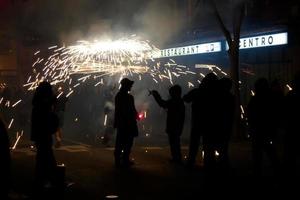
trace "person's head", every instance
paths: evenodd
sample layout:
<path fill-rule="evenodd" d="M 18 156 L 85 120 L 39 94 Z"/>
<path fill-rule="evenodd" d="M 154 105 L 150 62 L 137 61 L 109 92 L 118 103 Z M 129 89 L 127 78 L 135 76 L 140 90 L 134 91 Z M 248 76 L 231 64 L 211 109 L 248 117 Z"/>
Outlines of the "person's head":
<path fill-rule="evenodd" d="M 218 77 L 213 73 L 208 73 L 202 80 L 201 84 L 205 87 L 209 87 L 213 85 L 218 79 Z"/>
<path fill-rule="evenodd" d="M 269 84 L 267 79 L 265 78 L 259 78 L 255 83 L 254 88 L 255 86 L 255 93 L 260 95 L 261 94 L 267 93 L 269 89 Z"/>
<path fill-rule="evenodd" d="M 172 99 L 173 98 L 181 98 L 181 91 L 182 93 L 181 88 L 179 85 L 175 85 L 173 86 L 169 89 L 169 93 Z"/>
<path fill-rule="evenodd" d="M 44 97 L 48 97 L 52 95 L 53 95 L 52 87 L 50 83 L 45 81 L 44 81 L 40 83 L 39 82 L 38 88 L 37 86 L 36 93 L 37 93 L 42 96 Z"/>
<path fill-rule="evenodd" d="M 40 83 L 36 89 L 33 100 L 33 105 L 40 105 L 49 106 L 53 103 L 53 99 L 54 97 L 51 84 L 48 82 L 44 81 Z"/>
<path fill-rule="evenodd" d="M 130 91 L 132 87 L 132 86 L 134 83 L 135 82 L 127 78 L 123 78 L 120 83 L 121 85 L 121 90 Z"/>
<path fill-rule="evenodd" d="M 279 80 L 280 79 L 275 79 L 271 82 L 270 87 L 270 89 L 274 92 L 279 93 L 283 93 L 283 90 L 282 85 Z"/>

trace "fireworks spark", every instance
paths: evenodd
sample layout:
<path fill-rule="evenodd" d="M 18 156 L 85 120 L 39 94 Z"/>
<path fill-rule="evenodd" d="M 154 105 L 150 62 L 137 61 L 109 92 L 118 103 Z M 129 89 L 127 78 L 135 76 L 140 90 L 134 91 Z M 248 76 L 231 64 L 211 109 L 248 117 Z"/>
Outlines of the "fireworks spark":
<path fill-rule="evenodd" d="M 41 81 L 47 81 L 54 85 L 58 83 L 69 83 L 71 89 L 79 86 L 78 82 L 84 82 L 90 78 L 94 74 L 94 79 L 101 78 L 95 85 L 96 86 L 104 84 L 102 78 L 106 76 L 120 75 L 122 77 L 129 75 L 138 75 L 139 80 L 143 80 L 141 74 L 146 74 L 151 75 L 154 82 L 158 84 L 158 80 L 162 81 L 166 79 L 173 85 L 173 76 L 177 78 L 182 75 L 191 74 L 196 75 L 196 72 L 188 71 L 186 66 L 178 65 L 175 61 L 171 59 L 165 64 L 159 62 L 154 59 L 155 55 L 160 50 L 148 41 L 141 40 L 136 37 L 130 37 L 112 41 L 114 40 L 104 40 L 91 42 L 82 40 L 77 42 L 75 45 L 61 47 L 58 45 L 49 46 L 47 50 L 49 55 L 47 58 L 37 57 L 36 61 L 32 64 L 33 70 L 33 74 L 29 76 L 27 83 L 23 85 L 29 90 L 34 90 Z M 33 54 L 37 56 L 41 53 L 40 49 Z M 76 80 L 72 79 L 73 75 L 77 76 Z M 35 80 L 31 79 L 35 76 Z"/>

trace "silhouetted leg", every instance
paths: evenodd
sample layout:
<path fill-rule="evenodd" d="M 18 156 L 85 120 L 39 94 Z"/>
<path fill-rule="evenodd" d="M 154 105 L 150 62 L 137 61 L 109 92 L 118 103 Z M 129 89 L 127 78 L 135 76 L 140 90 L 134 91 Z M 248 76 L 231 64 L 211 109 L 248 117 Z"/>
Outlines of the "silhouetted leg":
<path fill-rule="evenodd" d="M 188 165 L 193 166 L 195 164 L 196 158 L 199 148 L 200 142 L 200 138 L 201 136 L 199 132 L 193 131 L 192 131 L 190 139 L 189 150 Z"/>
<path fill-rule="evenodd" d="M 206 141 L 206 139 L 204 139 L 203 147 L 204 153 L 204 166 L 205 170 L 209 171 L 208 172 L 212 171 L 215 165 L 215 150 L 214 146 L 211 141 Z"/>
<path fill-rule="evenodd" d="M 124 138 L 123 140 L 122 136 L 123 138 L 122 133 L 120 130 L 117 130 L 116 140 L 115 147 L 114 155 L 115 159 L 115 164 L 117 167 L 120 166 L 121 160 L 121 156 L 123 148 L 123 142 Z"/>
<path fill-rule="evenodd" d="M 38 144 L 37 142 L 36 147 L 37 147 L 36 162 L 36 183 L 37 189 L 43 187 L 45 183 L 50 182 L 55 185 L 56 171 L 56 162 L 52 148 L 52 144 L 48 143 L 44 143 Z"/>
<path fill-rule="evenodd" d="M 124 145 L 124 149 L 123 160 L 125 166 L 130 164 L 130 159 L 129 161 L 130 157 L 131 150 L 133 143 L 134 137 L 132 136 L 127 136 L 126 139 L 126 141 Z"/>
<path fill-rule="evenodd" d="M 298 140 L 294 138 L 285 138 L 284 151 L 284 165 L 285 175 L 289 177 L 293 177 L 295 173 L 296 169 L 296 163 L 298 151 L 299 151 L 297 147 L 298 147 Z M 287 132 L 287 135 L 291 135 L 291 133 Z"/>
<path fill-rule="evenodd" d="M 228 148 L 228 141 L 226 140 L 227 141 L 223 140 L 225 141 L 220 142 L 220 145 L 218 149 L 219 156 L 219 160 L 220 166 L 222 169 L 227 169 L 229 167 L 229 163 Z"/>
<path fill-rule="evenodd" d="M 262 155 L 263 151 L 262 146 L 263 145 L 261 139 L 253 138 L 252 148 L 253 156 L 253 168 L 255 175 L 256 175 L 260 176 L 262 171 Z"/>
<path fill-rule="evenodd" d="M 181 162 L 182 160 L 181 149 L 180 142 L 180 138 L 179 134 L 173 133 L 169 133 L 168 135 L 170 147 L 171 154 L 172 156 L 172 160 L 176 162 Z"/>
<path fill-rule="evenodd" d="M 265 144 L 265 149 L 266 153 L 270 160 L 275 174 L 279 172 L 278 169 L 279 169 L 278 164 L 279 166 L 279 161 L 276 151 L 275 147 L 273 143 L 270 143 L 270 141 L 266 141 Z"/>

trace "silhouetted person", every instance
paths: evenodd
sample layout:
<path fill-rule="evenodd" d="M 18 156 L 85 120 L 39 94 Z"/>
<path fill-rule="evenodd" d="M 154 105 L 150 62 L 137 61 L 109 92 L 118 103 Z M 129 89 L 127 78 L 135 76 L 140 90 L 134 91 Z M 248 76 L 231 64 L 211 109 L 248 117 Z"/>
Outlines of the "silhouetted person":
<path fill-rule="evenodd" d="M 255 83 L 255 95 L 251 98 L 247 108 L 249 124 L 252 138 L 253 157 L 254 171 L 256 175 L 261 175 L 263 154 L 265 152 L 270 159 L 274 170 L 276 172 L 278 162 L 276 152 L 273 141 L 274 139 L 274 134 L 272 126 L 274 126 L 273 121 L 272 115 L 273 111 L 272 110 L 272 106 L 271 102 L 272 102 L 268 81 L 264 78 L 259 78 Z"/>
<path fill-rule="evenodd" d="M 212 157 L 215 154 L 212 153 L 213 149 L 212 142 L 216 134 L 214 130 L 216 127 L 213 120 L 216 114 L 214 110 L 216 106 L 215 104 L 216 100 L 214 97 L 215 89 L 217 78 L 215 74 L 209 73 L 203 78 L 202 82 L 199 87 L 192 90 L 185 95 L 184 94 L 183 100 L 188 103 L 192 102 L 192 120 L 190 141 L 189 148 L 189 154 L 187 164 L 188 167 L 193 167 L 195 163 L 197 154 L 199 149 L 200 142 L 200 138 L 203 137 L 203 148 L 205 152 L 204 158 L 204 162 L 207 166 L 211 163 Z"/>
<path fill-rule="evenodd" d="M 231 92 L 232 82 L 230 78 L 223 78 L 221 79 L 220 79 L 218 84 L 219 90 L 219 94 L 217 94 L 219 97 L 219 104 L 215 106 L 219 106 L 219 111 L 217 115 L 218 118 L 217 123 L 217 127 L 219 128 L 217 138 L 217 150 L 219 154 L 219 162 L 222 168 L 228 168 L 229 166 L 229 160 L 228 151 L 229 143 L 232 131 L 234 112 L 235 102 L 233 94 Z"/>
<path fill-rule="evenodd" d="M 289 92 L 285 98 L 285 127 L 286 131 L 284 141 L 284 165 L 286 173 L 286 175 L 289 175 L 291 177 L 295 176 L 296 170 L 296 164 L 297 160 L 299 157 L 300 147 L 299 149 L 300 133 L 300 78 L 300 73 L 298 73 L 295 77 L 292 83 L 292 87 L 293 89 Z"/>
<path fill-rule="evenodd" d="M 1 118 L 0 119 L 0 160 L 1 166 L 0 177 L 0 199 L 6 199 L 8 198 L 8 194 L 10 187 L 10 173 L 11 161 L 9 145 L 9 140 L 7 130 L 5 125 Z"/>
<path fill-rule="evenodd" d="M 51 85 L 47 82 L 41 82 L 38 86 L 34 94 L 32 102 L 33 108 L 32 107 L 31 128 L 31 140 L 35 142 L 36 147 L 37 151 L 36 156 L 36 183 L 38 188 L 42 188 L 49 184 L 53 185 L 55 184 L 54 179 L 56 176 L 55 172 L 56 168 L 56 161 L 53 153 L 52 144 L 53 143 L 52 138 L 56 132 L 58 128 L 58 119 L 56 115 L 53 110 L 54 106 L 55 97 L 53 94 Z"/>
<path fill-rule="evenodd" d="M 182 161 L 181 148 L 180 141 L 180 137 L 182 134 L 183 127 L 184 123 L 185 113 L 185 106 L 182 98 L 181 97 L 181 87 L 178 85 L 174 85 L 169 89 L 169 93 L 171 98 L 167 100 L 163 100 L 160 95 L 155 89 L 150 92 L 153 96 L 160 107 L 167 109 L 167 113 L 166 132 L 168 136 L 170 147 L 172 158 L 171 162 L 177 163 L 181 163 Z"/>
<path fill-rule="evenodd" d="M 114 155 L 115 157 L 115 163 L 116 167 L 123 166 L 127 167 L 133 164 L 129 159 L 134 138 L 138 136 L 138 130 L 136 121 L 138 114 L 135 107 L 134 101 L 134 97 L 129 93 L 131 89 L 134 82 L 128 79 L 129 78 L 125 78 L 121 80 L 121 87 L 115 98 L 115 109 L 114 126 L 117 130 L 115 149 Z"/>
<path fill-rule="evenodd" d="M 203 158 L 204 164 L 204 168 L 207 172 L 211 172 L 215 169 L 216 165 L 216 159 L 215 152 L 217 149 L 218 140 L 219 126 L 220 126 L 219 121 L 219 114 L 218 105 L 220 100 L 219 97 L 219 92 L 218 77 L 214 73 L 210 73 L 202 80 L 203 94 L 203 105 L 201 114 L 203 119 L 202 118 L 203 123 L 202 127 L 203 133 L 203 142 L 204 160 Z"/>

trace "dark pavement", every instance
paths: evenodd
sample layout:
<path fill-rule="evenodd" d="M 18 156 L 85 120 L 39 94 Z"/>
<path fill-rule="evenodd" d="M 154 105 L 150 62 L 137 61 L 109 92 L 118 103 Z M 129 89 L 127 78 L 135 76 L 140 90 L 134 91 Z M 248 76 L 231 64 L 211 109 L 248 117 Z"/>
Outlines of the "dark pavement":
<path fill-rule="evenodd" d="M 115 195 L 122 199 L 130 200 L 135 199 L 197 199 L 221 196 L 222 198 L 233 197 L 237 198 L 267 196 L 270 197 L 280 195 L 298 195 L 297 188 L 299 185 L 299 169 L 294 178 L 297 182 L 292 183 L 292 180 L 282 178 L 278 175 L 274 176 L 266 159 L 262 177 L 258 178 L 253 177 L 251 169 L 251 149 L 248 141 L 232 143 L 230 147 L 230 156 L 232 167 L 226 175 L 217 174 L 211 175 L 204 173 L 201 156 L 198 156 L 197 165 L 195 169 L 189 170 L 183 166 L 180 166 L 169 163 L 169 151 L 168 147 L 154 147 L 134 146 L 132 156 L 136 164 L 129 169 L 115 169 L 113 159 L 113 148 L 97 147 L 93 147 L 88 145 L 65 142 L 63 146 L 55 150 L 57 160 L 59 164 L 63 163 L 66 167 L 66 182 L 75 184 L 68 187 L 63 195 L 58 199 L 70 199 L 74 200 L 79 199 L 105 199 L 110 195 Z M 10 195 L 12 199 L 32 199 L 35 156 L 34 148 L 30 148 L 30 143 L 26 144 L 20 144 L 16 149 L 12 151 L 12 172 L 13 176 L 12 185 L 12 191 Z M 183 155 L 187 155 L 187 147 L 183 146 Z"/>

